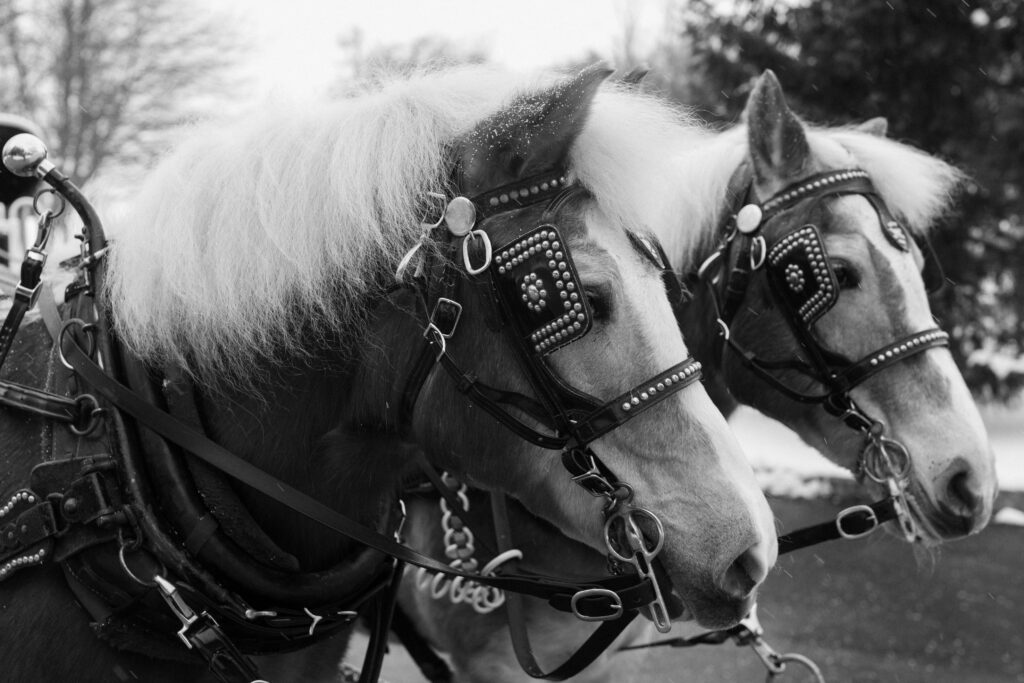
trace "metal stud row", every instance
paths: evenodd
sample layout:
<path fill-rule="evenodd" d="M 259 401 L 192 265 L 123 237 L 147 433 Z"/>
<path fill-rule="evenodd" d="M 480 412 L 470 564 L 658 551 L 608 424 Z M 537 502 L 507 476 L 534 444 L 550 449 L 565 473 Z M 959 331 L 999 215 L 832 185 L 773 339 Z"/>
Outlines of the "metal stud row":
<path fill-rule="evenodd" d="M 586 321 L 586 313 L 581 310 L 567 313 L 532 333 L 530 338 L 534 345 L 534 352 L 542 353 L 550 348 L 570 339 L 574 334 L 578 334 L 584 326 Z"/>
<path fill-rule="evenodd" d="M 496 207 L 500 205 L 507 204 L 511 201 L 539 194 L 545 192 L 565 186 L 566 180 L 564 176 L 560 176 L 550 180 L 517 189 L 510 190 L 499 195 L 491 197 L 488 202 L 491 207 Z"/>
<path fill-rule="evenodd" d="M 522 240 L 510 246 L 495 257 L 495 263 L 499 266 L 498 270 L 500 274 L 510 273 L 513 268 L 523 263 L 536 254 L 542 253 L 549 258 L 548 266 L 554 269 L 558 267 L 560 263 L 549 259 L 554 259 L 557 252 L 559 259 L 565 255 L 558 251 L 561 245 L 558 241 L 551 241 L 558 235 L 553 231 L 542 230 L 538 233 Z M 558 277 L 554 273 L 552 277 Z"/>
<path fill-rule="evenodd" d="M 834 289 L 829 273 L 829 268 L 819 241 L 810 239 L 814 233 L 812 227 L 804 227 L 784 237 L 773 250 L 769 260 L 772 267 L 777 267 L 779 262 L 797 248 L 803 247 L 806 251 L 812 274 L 819 287 L 807 301 L 799 308 L 798 313 L 805 321 L 814 319 L 817 315 L 824 311 L 827 304 L 832 300 Z M 792 272 L 787 266 L 786 278 L 791 288 L 798 293 L 803 287 L 802 281 L 799 289 L 794 287 L 794 280 L 790 279 Z"/>
<path fill-rule="evenodd" d="M 816 180 L 797 187 L 782 194 L 775 196 L 763 205 L 763 210 L 767 212 L 773 210 L 779 206 L 787 203 L 811 192 L 837 183 L 856 178 L 869 178 L 868 173 L 862 170 L 849 170 L 822 177 Z"/>
<path fill-rule="evenodd" d="M 28 491 L 22 490 L 15 493 L 8 502 L 2 507 L 0 507 L 0 518 L 2 518 L 8 514 L 19 503 L 23 501 L 33 505 L 36 501 L 35 495 Z"/>
<path fill-rule="evenodd" d="M 927 344 L 936 340 L 948 337 L 948 333 L 941 331 L 935 331 L 910 340 L 886 351 L 882 352 L 870 359 L 869 364 L 875 366 L 884 361 L 896 358 L 923 345 Z"/>
<path fill-rule="evenodd" d="M 633 394 L 628 401 L 623 402 L 621 405 L 622 410 L 629 411 L 634 407 L 645 403 L 655 398 L 657 394 L 663 392 L 674 384 L 688 379 L 701 371 L 701 363 L 695 362 L 684 368 L 681 372 L 675 373 L 654 385 L 650 386 L 645 390 L 641 390 L 639 394 Z"/>
<path fill-rule="evenodd" d="M 11 572 L 23 566 L 41 563 L 47 553 L 45 547 L 32 554 L 12 559 L 0 567 L 0 580 L 4 579 Z"/>

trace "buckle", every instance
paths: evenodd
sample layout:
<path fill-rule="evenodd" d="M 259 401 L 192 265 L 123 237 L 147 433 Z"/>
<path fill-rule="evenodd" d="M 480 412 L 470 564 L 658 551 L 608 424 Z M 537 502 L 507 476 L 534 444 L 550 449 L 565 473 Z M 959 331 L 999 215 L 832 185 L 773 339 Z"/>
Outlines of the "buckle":
<path fill-rule="evenodd" d="M 875 512 L 869 505 L 854 505 L 839 512 L 836 518 L 836 527 L 839 534 L 843 538 L 852 540 L 864 537 L 873 532 L 879 525 L 879 521 Z M 844 522 L 854 522 L 858 524 L 865 523 L 869 526 L 861 531 L 844 529 Z M 854 517 L 861 514 L 867 515 L 864 517 Z"/>
<path fill-rule="evenodd" d="M 620 596 L 613 591 L 601 588 L 593 588 L 579 591 L 573 595 L 570 603 L 573 614 L 579 619 L 585 621 L 606 621 L 618 619 L 624 612 Z"/>
<path fill-rule="evenodd" d="M 430 319 L 430 324 L 440 335 L 446 339 L 451 338 L 454 334 L 460 319 L 462 311 L 462 305 L 458 302 L 448 298 L 440 297 L 437 301 L 431 314 Z"/>
<path fill-rule="evenodd" d="M 586 459 L 583 464 L 587 465 L 588 469 L 584 472 L 580 474 L 572 476 L 572 481 L 579 485 L 594 497 L 598 497 L 613 498 L 617 487 L 611 482 L 599 471 L 593 454 L 588 452 L 580 452 Z"/>

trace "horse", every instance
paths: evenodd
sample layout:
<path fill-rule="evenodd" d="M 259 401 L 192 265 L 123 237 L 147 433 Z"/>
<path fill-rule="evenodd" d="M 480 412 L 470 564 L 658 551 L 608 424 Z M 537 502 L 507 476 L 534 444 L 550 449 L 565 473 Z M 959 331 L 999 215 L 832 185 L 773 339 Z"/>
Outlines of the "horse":
<path fill-rule="evenodd" d="M 372 611 L 386 633 L 388 596 L 405 561 L 446 567 L 401 545 L 402 490 L 435 467 L 512 497 L 577 543 L 626 557 L 620 575 L 561 579 L 498 571 L 479 580 L 544 596 L 582 617 L 627 625 L 640 607 L 659 623 L 688 617 L 712 627 L 734 624 L 748 612 L 777 555 L 771 512 L 729 427 L 700 384 L 675 320 L 650 230 L 675 192 L 664 148 L 688 128 L 685 120 L 649 98 L 626 90 L 594 99 L 610 71 L 596 66 L 573 76 L 521 76 L 480 68 L 421 75 L 329 103 L 268 109 L 236 122 L 193 128 L 150 174 L 108 243 L 90 206 L 38 149 L 14 149 L 4 155 L 53 185 L 84 217 L 82 277 L 66 290 L 64 312 L 40 295 L 41 320 L 24 324 L 3 366 L 4 378 L 44 384 L 32 397 L 71 414 L 64 422 L 7 406 L 0 433 L 1 527 L 48 514 L 59 530 L 5 545 L 0 585 L 0 656 L 7 680 L 256 680 L 259 670 L 276 680 L 305 679 L 285 653 L 323 643 L 342 651 L 356 619 Z"/>
<path fill-rule="evenodd" d="M 776 76 L 768 70 L 757 80 L 744 110 L 745 123 L 719 133 L 695 125 L 677 157 L 674 221 L 652 226 L 691 295 L 678 310 L 680 329 L 705 367 L 704 382 L 716 405 L 728 415 L 742 402 L 787 425 L 829 458 L 855 473 L 868 493 L 897 494 L 899 534 L 926 547 L 980 531 L 989 520 L 997 487 L 992 449 L 975 404 L 932 320 L 925 287 L 926 276 L 935 277 L 925 235 L 949 204 L 960 173 L 941 160 L 885 137 L 885 119 L 874 119 L 853 127 L 823 128 L 807 126 L 790 110 Z M 499 611 L 481 613 L 448 599 L 423 572 L 407 576 L 399 600 L 420 634 L 449 655 L 459 681 L 522 681 Z M 512 545 L 523 553 L 522 565 L 538 571 L 555 566 L 581 571 L 602 561 L 582 545 L 550 553 L 561 532 L 513 502 L 510 507 Z M 587 626 L 527 598 L 527 619 L 540 661 L 558 661 L 582 638 Z M 409 537 L 422 548 L 437 549 L 440 520 L 436 503 L 426 496 L 410 506 Z M 614 646 L 575 681 L 625 680 L 630 677 L 628 658 L 614 658 Z M 464 522 L 489 541 L 492 515 L 485 497 L 469 493 Z M 854 507 L 846 514 L 865 515 L 866 523 L 839 534 L 860 537 L 882 524 L 876 507 Z M 902 476 L 870 471 L 864 456 L 878 452 L 877 439 Z M 649 626 L 637 624 L 616 646 L 650 640 Z M 792 256 L 792 235 L 797 235 L 812 256 L 802 263 Z M 865 367 L 875 371 L 858 383 L 829 386 Z M 837 410 L 822 409 L 830 394 L 846 395 Z M 810 323 L 799 315 L 829 296 Z M 785 202 L 772 213 L 771 200 Z"/>

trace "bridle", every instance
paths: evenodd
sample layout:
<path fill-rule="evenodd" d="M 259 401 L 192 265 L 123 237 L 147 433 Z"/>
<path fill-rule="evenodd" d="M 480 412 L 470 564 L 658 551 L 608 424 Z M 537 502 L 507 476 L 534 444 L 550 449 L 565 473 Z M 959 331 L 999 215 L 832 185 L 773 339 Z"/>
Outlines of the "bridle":
<path fill-rule="evenodd" d="M 561 461 L 575 482 L 595 497 L 605 498 L 605 539 L 609 556 L 622 565 L 632 565 L 641 580 L 650 581 L 655 596 L 649 607 L 656 626 L 664 633 L 671 625 L 661 586 L 665 580 L 652 563 L 664 542 L 662 524 L 652 512 L 632 506 L 633 488 L 618 479 L 590 448 L 591 443 L 700 379 L 700 364 L 690 357 L 606 402 L 574 387 L 547 362 L 551 354 L 588 334 L 594 317 L 563 232 L 552 221 L 560 207 L 587 194 L 579 185 L 568 184 L 562 171 L 554 171 L 504 186 L 470 199 L 459 195 L 449 200 L 440 219 L 424 222 L 425 238 L 443 223 L 447 226 L 442 252 L 432 260 L 424 255 L 411 286 L 417 291 L 423 312 L 430 311 L 424 334 L 427 341 L 420 363 L 424 366 L 440 365 L 455 382 L 456 388 L 524 440 L 543 448 L 561 451 Z M 462 312 L 460 284 L 471 288 L 490 312 L 489 327 L 506 334 L 535 396 L 488 387 L 460 366 L 446 350 Z M 486 228 L 489 217 L 547 203 L 536 225 L 495 249 Z M 623 614 L 623 606 L 610 594 L 600 589 L 575 597 L 571 610 L 582 620 L 616 619 Z M 659 268 L 672 296 L 681 300 L 681 287 L 658 243 L 629 234 L 635 247 Z M 416 397 L 429 371 L 413 371 L 417 383 L 407 388 L 406 396 Z M 438 288 L 423 279 L 423 275 L 439 268 Z M 548 431 L 541 431 L 521 419 L 512 409 L 527 415 Z M 639 531 L 641 518 L 658 536 L 649 538 Z M 412 261 L 411 252 L 402 262 L 397 276 L 402 277 Z M 461 263 L 459 278 L 450 274 Z M 410 415 L 414 397 L 404 412 Z"/>
<path fill-rule="evenodd" d="M 663 595 L 669 582 L 655 559 L 664 541 L 661 523 L 653 513 L 632 505 L 633 488 L 617 479 L 590 448 L 590 443 L 699 379 L 701 366 L 690 357 L 606 403 L 571 386 L 544 359 L 587 333 L 592 317 L 569 251 L 557 226 L 545 221 L 494 251 L 484 224 L 489 217 L 547 201 L 549 214 L 578 191 L 558 171 L 470 199 L 458 195 L 447 202 L 442 219 L 449 230 L 436 237 L 428 232 L 398 267 L 402 273 L 423 243 L 436 240 L 409 283 L 422 305 L 423 347 L 405 389 L 400 413 L 411 416 L 423 384 L 436 365 L 442 367 L 466 396 L 528 442 L 562 453 L 562 461 L 574 481 L 594 496 L 605 499 L 605 539 L 610 554 L 636 571 L 592 579 L 566 579 L 504 569 L 490 576 L 460 571 L 402 544 L 399 529 L 391 536 L 366 527 L 244 461 L 119 379 L 117 345 L 101 298 L 108 246 L 101 221 L 82 193 L 45 156 L 45 148 L 35 139 L 8 146 L 24 175 L 35 175 L 75 208 L 83 222 L 82 280 L 67 291 L 83 321 L 62 324 L 55 304 L 40 287 L 42 245 L 37 244 L 23 271 L 16 304 L 2 329 L 5 353 L 25 313 L 39 301 L 62 363 L 91 394 L 92 403 L 82 405 L 59 394 L 3 382 L 4 405 L 72 425 L 103 421 L 108 431 L 107 455 L 96 460 L 47 463 L 73 471 L 41 482 L 36 476 L 0 510 L 0 520 L 17 529 L 23 520 L 54 520 L 2 539 L 0 558 L 9 573 L 74 555 L 60 544 L 71 526 L 107 545 L 116 538 L 121 568 L 117 580 L 151 596 L 166 609 L 160 617 L 181 623 L 177 636 L 187 649 L 200 655 L 221 682 L 257 681 L 256 668 L 242 651 L 259 651 L 268 643 L 301 643 L 316 639 L 347 625 L 371 596 L 376 617 L 360 681 L 377 680 L 399 579 L 406 563 L 507 591 L 532 595 L 586 620 L 603 622 L 577 653 L 545 678 L 563 679 L 583 669 L 610 644 L 645 606 L 661 628 L 668 628 L 669 616 Z M 138 487 L 143 458 L 124 418 L 146 427 L 152 444 L 172 445 L 315 522 L 390 557 L 356 595 L 331 598 L 332 617 L 306 611 L 254 609 L 233 590 L 226 590 L 215 574 L 169 537 L 145 491 Z M 482 297 L 490 324 L 507 334 L 536 397 L 488 387 L 459 366 L 447 351 L 448 341 L 456 332 L 466 289 Z M 67 500 L 83 485 L 95 487 L 96 511 L 75 516 Z M 125 560 L 125 551 L 135 552 L 145 543 L 156 561 L 143 579 Z M 680 288 L 659 246 L 635 240 L 661 269 L 666 282 Z M 216 527 L 200 522 L 196 530 L 207 543 Z M 547 432 L 516 415 L 523 412 Z M 321 620 L 332 625 L 313 635 Z M 92 530 L 100 522 L 105 528 L 100 536 Z M 89 585 L 75 591 L 81 600 Z"/>
<path fill-rule="evenodd" d="M 911 464 L 907 447 L 884 435 L 883 423 L 866 415 L 854 402 L 849 392 L 872 376 L 927 349 L 949 345 L 949 335 L 937 327 L 913 332 L 854 361 L 822 346 L 813 332 L 814 323 L 836 304 L 841 293 L 819 227 L 809 222 L 767 239 L 767 226 L 812 204 L 845 195 L 863 196 L 875 210 L 886 238 L 899 251 L 909 252 L 915 239 L 925 258 L 925 280 L 929 290 L 941 285 L 943 275 L 925 238 L 914 235 L 895 218 L 873 186 L 867 172 L 854 168 L 819 173 L 789 186 L 759 204 L 752 200 L 752 172 L 745 163 L 735 173 L 729 186 L 744 202 L 726 221 L 718 247 L 700 266 L 697 277 L 706 285 L 721 332 L 721 355 L 732 353 L 760 379 L 793 401 L 821 404 L 825 410 L 865 436 L 866 443 L 857 466 L 858 473 L 886 486 L 890 498 L 870 506 L 856 506 L 843 511 L 835 523 L 835 533 L 846 538 L 863 536 L 888 519 L 897 519 L 908 542 L 918 540 L 919 533 L 905 501 Z M 771 296 L 807 358 L 792 360 L 764 359 L 738 342 L 733 333 L 734 319 L 755 272 L 764 270 Z M 825 389 L 815 394 L 786 384 L 778 374 L 782 371 L 798 373 Z M 780 538 L 780 554 L 817 542 L 813 534 L 798 533 Z"/>

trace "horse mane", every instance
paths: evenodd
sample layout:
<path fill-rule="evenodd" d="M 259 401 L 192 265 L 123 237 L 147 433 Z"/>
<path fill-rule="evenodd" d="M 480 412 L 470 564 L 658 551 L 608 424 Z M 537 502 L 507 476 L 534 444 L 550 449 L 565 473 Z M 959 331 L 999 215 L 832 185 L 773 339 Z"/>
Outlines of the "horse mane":
<path fill-rule="evenodd" d="M 509 74 L 486 66 L 401 77 L 373 92 L 330 102 L 278 104 L 232 122 L 216 121 L 185 130 L 179 146 L 148 177 L 129 211 L 110 231 L 114 239 L 105 294 L 120 338 L 131 351 L 150 362 L 177 364 L 189 372 L 243 379 L 256 361 L 302 352 L 311 346 L 308 334 L 341 336 L 343 344 L 357 341 L 369 303 L 384 290 L 400 257 L 419 240 L 423 192 L 449 191 L 451 141 L 518 95 L 554 81 L 556 74 Z M 585 128 L 573 146 L 568 171 L 594 193 L 603 209 L 625 226 L 656 228 L 659 223 L 679 220 L 667 210 L 665 199 L 680 191 L 664 151 L 671 140 L 697 124 L 661 100 L 609 82 L 596 99 Z"/>
<path fill-rule="evenodd" d="M 743 198 L 730 195 L 729 180 L 747 153 L 747 128 L 741 125 L 717 134 L 698 129 L 690 133 L 690 149 L 679 154 L 682 180 L 674 209 L 688 224 L 671 226 L 658 233 L 676 268 L 684 272 L 695 269 L 702 258 L 718 240 L 725 213 Z M 809 139 L 827 138 L 845 147 L 855 159 L 855 165 L 868 172 L 876 188 L 889 207 L 906 221 L 911 230 L 922 234 L 928 231 L 947 210 L 953 201 L 955 190 L 965 177 L 960 171 L 944 161 L 905 144 L 848 127 L 827 128 L 807 127 Z"/>

